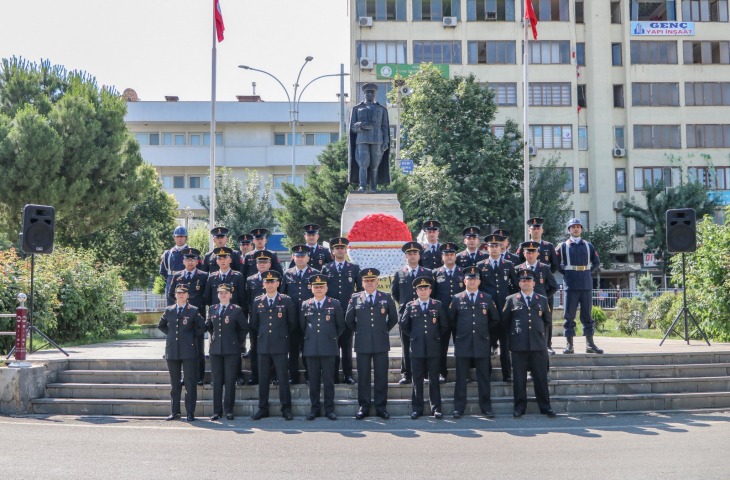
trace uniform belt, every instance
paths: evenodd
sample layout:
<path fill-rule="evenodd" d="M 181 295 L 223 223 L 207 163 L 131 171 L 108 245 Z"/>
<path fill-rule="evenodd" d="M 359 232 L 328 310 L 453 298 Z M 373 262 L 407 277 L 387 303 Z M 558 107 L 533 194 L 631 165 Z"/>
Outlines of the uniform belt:
<path fill-rule="evenodd" d="M 585 271 L 590 269 L 590 266 L 566 266 L 565 269 L 566 270 Z"/>

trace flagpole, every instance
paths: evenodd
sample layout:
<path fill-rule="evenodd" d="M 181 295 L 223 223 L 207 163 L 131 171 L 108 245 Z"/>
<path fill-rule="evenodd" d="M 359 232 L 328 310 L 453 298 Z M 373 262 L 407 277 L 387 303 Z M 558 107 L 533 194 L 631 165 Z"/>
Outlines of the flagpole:
<path fill-rule="evenodd" d="M 209 184 L 210 188 L 209 199 L 209 230 L 215 227 L 216 185 L 216 176 L 215 172 L 216 162 L 215 158 L 216 140 L 215 130 L 216 128 L 216 85 L 217 41 L 216 30 L 215 13 L 214 11 L 213 22 L 213 27 L 212 66 L 212 79 L 211 102 L 210 139 L 210 165 Z M 212 236 L 209 240 L 209 250 L 212 251 L 213 247 Z"/>
<path fill-rule="evenodd" d="M 530 21 L 527 17 L 527 7 L 526 2 L 531 0 L 524 0 L 523 10 L 525 14 L 523 19 L 524 29 L 523 74 L 523 102 L 524 110 L 523 125 L 524 143 L 525 145 L 523 155 L 524 167 L 524 235 L 525 241 L 529 241 L 529 228 L 526 221 L 530 218 L 530 179 L 529 170 L 530 166 L 529 145 L 529 131 L 528 108 L 529 103 L 528 62 L 528 53 L 529 49 L 528 36 L 528 22 Z"/>

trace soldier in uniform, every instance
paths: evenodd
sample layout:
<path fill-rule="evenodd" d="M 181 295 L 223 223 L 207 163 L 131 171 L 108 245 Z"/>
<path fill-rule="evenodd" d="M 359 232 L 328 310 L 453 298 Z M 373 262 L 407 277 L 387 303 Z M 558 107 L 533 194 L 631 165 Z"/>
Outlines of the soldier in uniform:
<path fill-rule="evenodd" d="M 256 261 L 253 257 L 254 252 L 265 250 L 266 248 L 268 230 L 264 228 L 256 228 L 251 230 L 250 234 L 253 236 L 254 249 L 245 255 L 243 261 L 244 266 L 242 272 L 246 278 L 257 273 Z M 269 251 L 271 255 L 271 269 L 283 274 L 283 267 L 276 253 L 272 251 Z"/>
<path fill-rule="evenodd" d="M 247 253 L 254 250 L 253 241 L 253 235 L 249 234 L 243 234 L 236 237 L 239 244 L 241 268 L 240 269 L 241 273 L 244 273 L 244 258 Z"/>
<path fill-rule="evenodd" d="M 176 246 L 162 253 L 159 273 L 166 282 L 165 292 L 168 306 L 175 304 L 174 295 L 170 295 L 170 287 L 173 276 L 180 271 L 184 269 L 182 250 L 188 247 L 186 243 L 187 239 L 187 229 L 181 225 L 175 228 L 173 235 Z"/>
<path fill-rule="evenodd" d="M 500 255 L 502 259 L 512 262 L 513 266 L 516 266 L 521 262 L 518 256 L 509 252 L 508 250 L 510 246 L 509 238 L 510 234 L 509 230 L 502 229 L 498 229 L 491 233 L 494 235 L 499 235 L 503 237 L 500 247 Z"/>
<path fill-rule="evenodd" d="M 278 379 L 287 379 L 287 355 L 289 351 L 289 339 L 291 333 L 297 325 L 297 311 L 294 304 L 289 296 L 277 292 L 280 281 L 280 273 L 271 270 L 262 274 L 264 285 L 266 293 L 256 298 L 251 308 L 251 328 L 258 333 L 258 341 L 259 409 L 251 418 L 257 420 L 269 416 L 269 376 L 273 364 Z M 282 416 L 287 420 L 292 420 L 290 384 L 283 380 L 279 386 L 279 392 Z"/>
<path fill-rule="evenodd" d="M 185 404 L 188 421 L 195 421 L 194 416 L 197 398 L 197 387 L 194 380 L 198 353 L 197 348 L 198 338 L 202 338 L 205 331 L 205 324 L 197 308 L 187 303 L 188 297 L 188 289 L 186 284 L 180 284 L 175 287 L 176 303 L 165 310 L 159 322 L 158 327 L 167 337 L 166 341 L 165 356 L 167 362 L 171 384 L 171 415 L 167 417 L 168 421 L 180 418 L 181 384 L 181 369 L 185 376 Z"/>
<path fill-rule="evenodd" d="M 413 373 L 412 412 L 411 416 L 414 420 L 423 415 L 424 408 L 423 384 L 426 373 L 433 379 L 437 378 L 440 369 L 441 339 L 449 330 L 448 319 L 440 301 L 430 299 L 434 281 L 431 276 L 418 277 L 412 282 L 417 291 L 418 299 L 409 302 L 404 310 L 399 323 L 401 332 L 410 339 L 411 367 Z M 429 396 L 432 414 L 438 419 L 442 418 L 441 406 L 440 383 L 432 380 L 429 384 Z"/>
<path fill-rule="evenodd" d="M 521 292 L 508 297 L 502 310 L 501 317 L 502 322 L 508 326 L 511 338 L 510 345 L 514 369 L 514 415 L 517 419 L 525 413 L 527 406 L 527 393 L 526 386 L 528 369 L 532 372 L 536 399 L 541 413 L 545 414 L 549 417 L 555 417 L 555 413 L 550 406 L 547 375 L 548 359 L 545 329 L 551 326 L 548 313 L 549 306 L 545 297 L 534 292 L 535 280 L 535 272 L 528 269 L 522 269 L 519 276 L 519 285 Z"/>
<path fill-rule="evenodd" d="M 454 296 L 449 307 L 448 316 L 451 328 L 456 331 L 454 343 L 454 355 L 456 362 L 456 381 L 454 393 L 454 418 L 459 418 L 465 413 L 467 397 L 467 375 L 471 364 L 475 363 L 478 389 L 478 401 L 481 412 L 488 418 L 494 417 L 491 405 L 490 383 L 491 367 L 490 344 L 490 332 L 500 321 L 499 313 L 493 300 L 489 294 L 479 290 L 481 272 L 478 267 L 469 267 L 464 270 L 466 290 Z"/>
<path fill-rule="evenodd" d="M 253 255 L 256 261 L 256 266 L 259 272 L 247 278 L 246 290 L 249 309 L 249 325 L 250 323 L 250 316 L 251 306 L 253 306 L 256 298 L 264 294 L 265 292 L 262 274 L 271 269 L 271 262 L 272 254 L 267 250 L 262 250 L 254 253 Z M 250 357 L 251 367 L 251 377 L 246 383 L 249 385 L 258 385 L 258 366 L 257 343 L 258 332 L 254 328 L 250 326 L 249 336 L 250 342 L 250 349 L 246 356 Z M 279 380 L 275 380 L 277 385 Z"/>
<path fill-rule="evenodd" d="M 464 240 L 466 247 L 464 251 L 457 255 L 456 260 L 456 264 L 462 268 L 466 268 L 470 266 L 475 266 L 487 257 L 479 248 L 480 243 L 479 239 L 480 231 L 479 227 L 471 226 L 473 227 L 468 227 L 463 230 Z"/>
<path fill-rule="evenodd" d="M 531 240 L 539 243 L 539 252 L 538 259 L 540 262 L 549 266 L 551 273 L 555 273 L 558 269 L 560 263 L 556 253 L 554 245 L 552 243 L 542 240 L 544 219 L 539 217 L 534 217 L 527 220 L 527 225 L 529 226 L 530 236 Z M 524 263 L 525 259 L 521 247 L 515 252 L 519 257 L 519 263 Z"/>
<path fill-rule="evenodd" d="M 213 404 L 214 414 L 210 421 L 218 420 L 225 410 L 227 420 L 234 420 L 233 410 L 235 398 L 236 379 L 240 371 L 240 360 L 241 344 L 245 342 L 246 335 L 249 327 L 241 307 L 231 303 L 232 285 L 224 283 L 218 286 L 217 290 L 220 303 L 209 306 L 206 326 L 210 336 L 209 355 L 213 380 Z M 223 388 L 225 384 L 225 399 L 223 399 Z"/>
<path fill-rule="evenodd" d="M 299 311 L 303 302 L 313 297 L 309 280 L 310 276 L 320 274 L 321 272 L 308 266 L 310 248 L 305 245 L 295 245 L 292 249 L 292 255 L 296 266 L 285 270 L 283 277 L 283 282 L 280 291 L 290 297 L 294 304 L 297 312 Z M 299 384 L 299 359 L 302 348 L 303 335 L 297 321 L 296 327 L 291 332 L 289 351 L 289 383 L 294 384 Z M 305 367 L 305 378 L 309 378 Z"/>
<path fill-rule="evenodd" d="M 534 291 L 538 294 L 548 299 L 548 310 L 543 313 L 550 322 L 550 328 L 547 329 L 546 336 L 548 353 L 553 356 L 554 352 L 550 344 L 552 325 L 551 300 L 554 293 L 558 291 L 558 285 L 556 279 L 550 270 L 550 266 L 537 260 L 541 254 L 539 250 L 540 243 L 536 241 L 530 241 L 521 243 L 520 248 L 527 260 L 516 268 L 518 273 L 522 270 L 528 269 L 535 272 L 535 284 Z"/>
<path fill-rule="evenodd" d="M 407 304 L 417 298 L 416 288 L 413 285 L 413 281 L 416 277 L 425 276 L 433 278 L 433 274 L 431 270 L 419 266 L 420 256 L 423 247 L 417 242 L 407 242 L 402 246 L 402 250 L 405 254 L 407 265 L 401 269 L 395 272 L 391 285 L 391 294 L 393 298 L 398 304 L 398 314 L 400 318 L 405 310 Z M 410 338 L 401 331 L 400 336 L 402 345 L 401 378 L 398 384 L 410 384 L 412 377 L 411 370 L 410 347 Z"/>
<path fill-rule="evenodd" d="M 328 285 L 328 296 L 339 300 L 341 306 L 346 308 L 353 294 L 362 290 L 362 283 L 359 266 L 346 261 L 347 246 L 350 240 L 343 237 L 337 237 L 330 240 L 330 245 L 335 261 L 324 266 L 321 273 L 327 277 Z M 345 325 L 345 329 L 338 339 L 338 343 L 341 353 L 342 371 L 345 384 L 355 384 L 352 374 L 353 369 L 352 356 L 353 331 Z M 335 384 L 340 383 L 339 371 L 340 363 L 340 354 L 335 358 Z"/>
<path fill-rule="evenodd" d="M 308 264 L 310 267 L 321 271 L 324 266 L 334 261 L 332 254 L 329 249 L 318 244 L 320 226 L 316 224 L 308 224 L 303 226 L 304 234 L 306 245 L 310 248 L 310 252 Z M 295 266 L 293 258 L 288 267 L 291 268 Z"/>
<path fill-rule="evenodd" d="M 367 83 L 361 87 L 365 95 L 365 101 L 358 104 L 351 109 L 349 132 L 350 143 L 349 152 L 349 172 L 348 177 L 350 183 L 359 183 L 359 191 L 365 191 L 370 184 L 370 190 L 375 191 L 378 184 L 390 184 L 390 167 L 388 163 L 390 144 L 390 133 L 388 112 L 385 107 L 374 101 L 378 86 L 372 83 Z"/>
<path fill-rule="evenodd" d="M 189 294 L 188 303 L 197 308 L 201 315 L 205 315 L 206 311 L 205 294 L 205 289 L 207 282 L 208 274 L 198 269 L 200 251 L 196 249 L 188 247 L 181 251 L 184 257 L 184 270 L 176 274 L 173 278 L 171 292 L 179 285 L 186 285 Z M 198 347 L 197 385 L 203 385 L 205 373 L 205 340 L 203 335 L 198 338 Z"/>
<path fill-rule="evenodd" d="M 337 340 L 344 330 L 345 326 L 344 315 L 339 301 L 326 295 L 328 290 L 326 277 L 320 274 L 308 277 L 314 297 L 303 302 L 299 315 L 300 326 L 304 334 L 303 355 L 306 359 L 306 366 L 309 373 L 311 410 L 307 416 L 307 420 L 313 420 L 321 415 L 320 394 L 320 384 L 324 384 L 324 411 L 327 418 L 335 421 L 337 417 L 334 411 L 334 374 L 335 360 L 339 353 Z"/>
<path fill-rule="evenodd" d="M 360 420 L 370 415 L 370 409 L 373 397 L 371 397 L 371 367 L 374 373 L 374 381 L 373 385 L 375 409 L 378 416 L 383 419 L 388 419 L 389 415 L 385 409 L 387 401 L 389 360 L 388 355 L 390 348 L 389 331 L 398 323 L 398 316 L 395 304 L 391 295 L 377 290 L 379 270 L 372 268 L 362 269 L 363 292 L 353 295 L 348 305 L 346 313 L 346 324 L 355 334 L 354 348 L 356 353 L 358 378 L 358 401 L 360 408 L 355 418 Z"/>
<path fill-rule="evenodd" d="M 518 282 L 514 264 L 500 256 L 501 244 L 505 237 L 495 234 L 491 234 L 484 239 L 488 246 L 489 258 L 477 264 L 481 269 L 481 281 L 479 289 L 489 294 L 495 302 L 498 309 L 502 309 L 507 296 L 518 290 Z M 501 368 L 503 381 L 508 382 L 512 381 L 509 347 L 509 333 L 505 325 L 499 323 L 491 334 L 492 350 L 496 349 L 497 343 L 499 343 Z"/>
<path fill-rule="evenodd" d="M 563 280 L 565 292 L 564 328 L 567 345 L 563 353 L 568 354 L 574 353 L 573 340 L 575 333 L 575 317 L 577 309 L 580 305 L 580 320 L 583 326 L 583 332 L 586 337 L 586 353 L 602 354 L 603 350 L 597 347 L 593 340 L 595 323 L 591 316 L 592 308 L 592 293 L 593 285 L 592 272 L 600 266 L 600 261 L 594 246 L 580 237 L 583 229 L 579 219 L 573 218 L 568 223 L 569 239 L 559 245 L 556 252 L 560 262 L 559 270 L 564 276 Z"/>
<path fill-rule="evenodd" d="M 422 228 L 426 233 L 427 239 L 427 243 L 422 246 L 423 250 L 421 256 L 420 265 L 433 271 L 443 265 L 442 257 L 442 253 L 440 249 L 441 245 L 438 240 L 440 229 L 440 222 L 432 220 L 428 220 L 422 224 Z"/>
<path fill-rule="evenodd" d="M 441 302 L 443 308 L 447 310 L 454 295 L 461 292 L 465 289 L 463 269 L 455 264 L 457 245 L 449 242 L 441 245 L 440 249 L 442 254 L 443 266 L 434 271 L 436 293 L 435 298 Z M 455 331 L 450 329 L 442 336 L 441 355 L 439 382 L 443 383 L 447 381 L 448 370 L 447 365 L 447 354 L 451 336 L 455 337 Z"/>
<path fill-rule="evenodd" d="M 232 269 L 231 265 L 232 261 L 231 255 L 233 251 L 231 248 L 223 246 L 215 249 L 211 254 L 215 256 L 218 270 L 209 274 L 205 290 L 205 305 L 212 305 L 215 301 L 214 292 L 216 292 L 219 285 L 226 283 L 231 286 L 231 303 L 237 305 L 243 309 L 247 308 L 246 306 L 245 281 L 241 273 Z"/>
<path fill-rule="evenodd" d="M 210 230 L 215 248 L 206 254 L 200 267 L 200 269 L 209 273 L 213 273 L 219 270 L 219 266 L 217 262 L 217 255 L 214 253 L 217 248 L 225 247 L 228 241 L 228 237 L 229 229 L 222 227 L 217 227 Z M 243 263 L 241 253 L 235 250 L 231 250 L 231 260 L 230 269 L 241 272 Z"/>

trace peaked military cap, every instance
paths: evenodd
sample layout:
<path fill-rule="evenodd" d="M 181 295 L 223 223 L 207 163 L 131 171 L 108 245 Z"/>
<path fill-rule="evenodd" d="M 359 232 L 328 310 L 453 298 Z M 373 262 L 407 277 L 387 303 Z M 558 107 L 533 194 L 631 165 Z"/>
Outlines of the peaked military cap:
<path fill-rule="evenodd" d="M 529 219 L 528 219 L 526 223 L 530 228 L 536 228 L 541 227 L 544 223 L 544 219 L 539 217 L 534 217 Z"/>
<path fill-rule="evenodd" d="M 377 92 L 378 90 L 378 85 L 374 83 L 365 83 L 361 88 L 363 92 L 372 91 Z"/>
<path fill-rule="evenodd" d="M 443 253 L 454 253 L 457 251 L 457 247 L 455 243 L 448 242 L 443 244 L 439 247 L 439 250 Z"/>
<path fill-rule="evenodd" d="M 497 229 L 499 230 L 495 230 L 491 233 L 494 234 L 499 235 L 505 238 L 505 239 L 509 238 L 510 234 L 511 233 L 507 230 L 503 229 Z"/>
<path fill-rule="evenodd" d="M 479 228 L 475 226 L 464 228 L 462 232 L 465 237 L 474 236 L 479 236 L 480 232 Z"/>
<path fill-rule="evenodd" d="M 418 242 L 406 242 L 402 247 L 402 251 L 405 253 L 412 252 L 410 251 L 415 251 L 422 254 L 423 248 Z"/>
<path fill-rule="evenodd" d="M 231 248 L 227 247 L 219 247 L 215 249 L 214 249 L 213 253 L 219 257 L 223 257 L 231 255 L 233 251 Z"/>
<path fill-rule="evenodd" d="M 307 224 L 302 227 L 304 231 L 305 234 L 318 234 L 320 229 L 321 229 L 320 225 L 316 224 Z"/>
<path fill-rule="evenodd" d="M 186 284 L 178 284 L 175 289 L 176 294 L 177 293 L 180 292 L 184 293 L 188 293 L 188 285 Z"/>
<path fill-rule="evenodd" d="M 245 244 L 252 243 L 253 237 L 253 235 L 249 234 L 242 234 L 237 237 L 237 241 L 241 244 Z"/>
<path fill-rule="evenodd" d="M 218 227 L 211 229 L 210 232 L 213 237 L 227 237 L 229 232 L 229 229 L 224 227 Z"/>
<path fill-rule="evenodd" d="M 527 242 L 523 242 L 520 246 L 524 251 L 530 251 L 534 252 L 538 251 L 540 244 L 539 242 L 533 241 L 525 241 Z"/>
<path fill-rule="evenodd" d="M 332 239 L 331 239 L 329 243 L 331 248 L 340 247 L 344 247 L 348 245 L 349 245 L 349 241 L 347 238 L 343 237 L 336 237 Z"/>
<path fill-rule="evenodd" d="M 425 222 L 422 225 L 422 229 L 425 230 L 439 230 L 441 225 L 439 221 L 430 220 Z"/>
<path fill-rule="evenodd" d="M 225 291 L 231 292 L 233 289 L 232 285 L 228 283 L 223 283 L 219 285 L 217 289 L 218 292 Z"/>
<path fill-rule="evenodd" d="M 292 255 L 297 256 L 306 256 L 310 254 L 311 250 L 309 246 L 305 245 L 295 245 L 292 249 Z"/>
<path fill-rule="evenodd" d="M 257 261 L 271 261 L 272 257 L 272 253 L 270 251 L 266 250 L 260 250 L 262 251 L 258 251 L 253 254 L 253 258 Z"/>
<path fill-rule="evenodd" d="M 268 229 L 262 228 L 254 228 L 256 229 L 252 229 L 249 233 L 253 235 L 255 239 L 256 238 L 264 238 L 269 233 Z"/>
<path fill-rule="evenodd" d="M 506 238 L 498 234 L 492 234 L 487 236 L 484 239 L 485 243 L 490 244 L 501 244 L 501 242 Z"/>
<path fill-rule="evenodd" d="M 475 266 L 471 266 L 464 269 L 464 274 L 465 278 L 480 278 L 481 268 Z"/>
<path fill-rule="evenodd" d="M 381 272 L 377 269 L 373 268 L 369 268 L 367 269 L 363 269 L 361 272 L 361 278 L 364 279 L 376 279 L 379 277 L 380 273 Z"/>
<path fill-rule="evenodd" d="M 280 273 L 274 270 L 270 270 L 263 273 L 262 274 L 262 278 L 263 282 L 272 282 L 279 281 L 280 279 Z"/>
<path fill-rule="evenodd" d="M 182 249 L 181 254 L 182 252 L 183 257 L 188 258 L 196 258 L 200 255 L 200 251 L 194 248 L 189 247 L 187 248 Z"/>
<path fill-rule="evenodd" d="M 421 276 L 414 279 L 412 283 L 413 287 L 415 288 L 428 287 L 432 287 L 433 283 L 432 279 L 428 277 Z"/>
<path fill-rule="evenodd" d="M 529 269 L 524 269 L 519 272 L 519 281 L 528 280 L 533 280 L 534 282 L 535 277 L 535 273 L 533 270 Z"/>
<path fill-rule="evenodd" d="M 320 274 L 318 275 L 314 275 L 309 277 L 309 281 L 310 285 L 315 286 L 327 285 L 327 281 L 328 277 L 324 275 Z"/>

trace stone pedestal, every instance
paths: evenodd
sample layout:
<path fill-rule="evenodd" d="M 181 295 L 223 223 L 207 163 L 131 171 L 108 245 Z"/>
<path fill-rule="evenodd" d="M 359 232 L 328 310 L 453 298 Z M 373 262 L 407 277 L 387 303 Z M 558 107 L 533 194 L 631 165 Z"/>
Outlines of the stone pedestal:
<path fill-rule="evenodd" d="M 349 192 L 342 214 L 341 221 L 341 236 L 346 237 L 354 223 L 368 215 L 373 214 L 382 214 L 391 215 L 402 221 L 403 219 L 403 213 L 399 202 L 395 193 L 369 193 Z"/>

